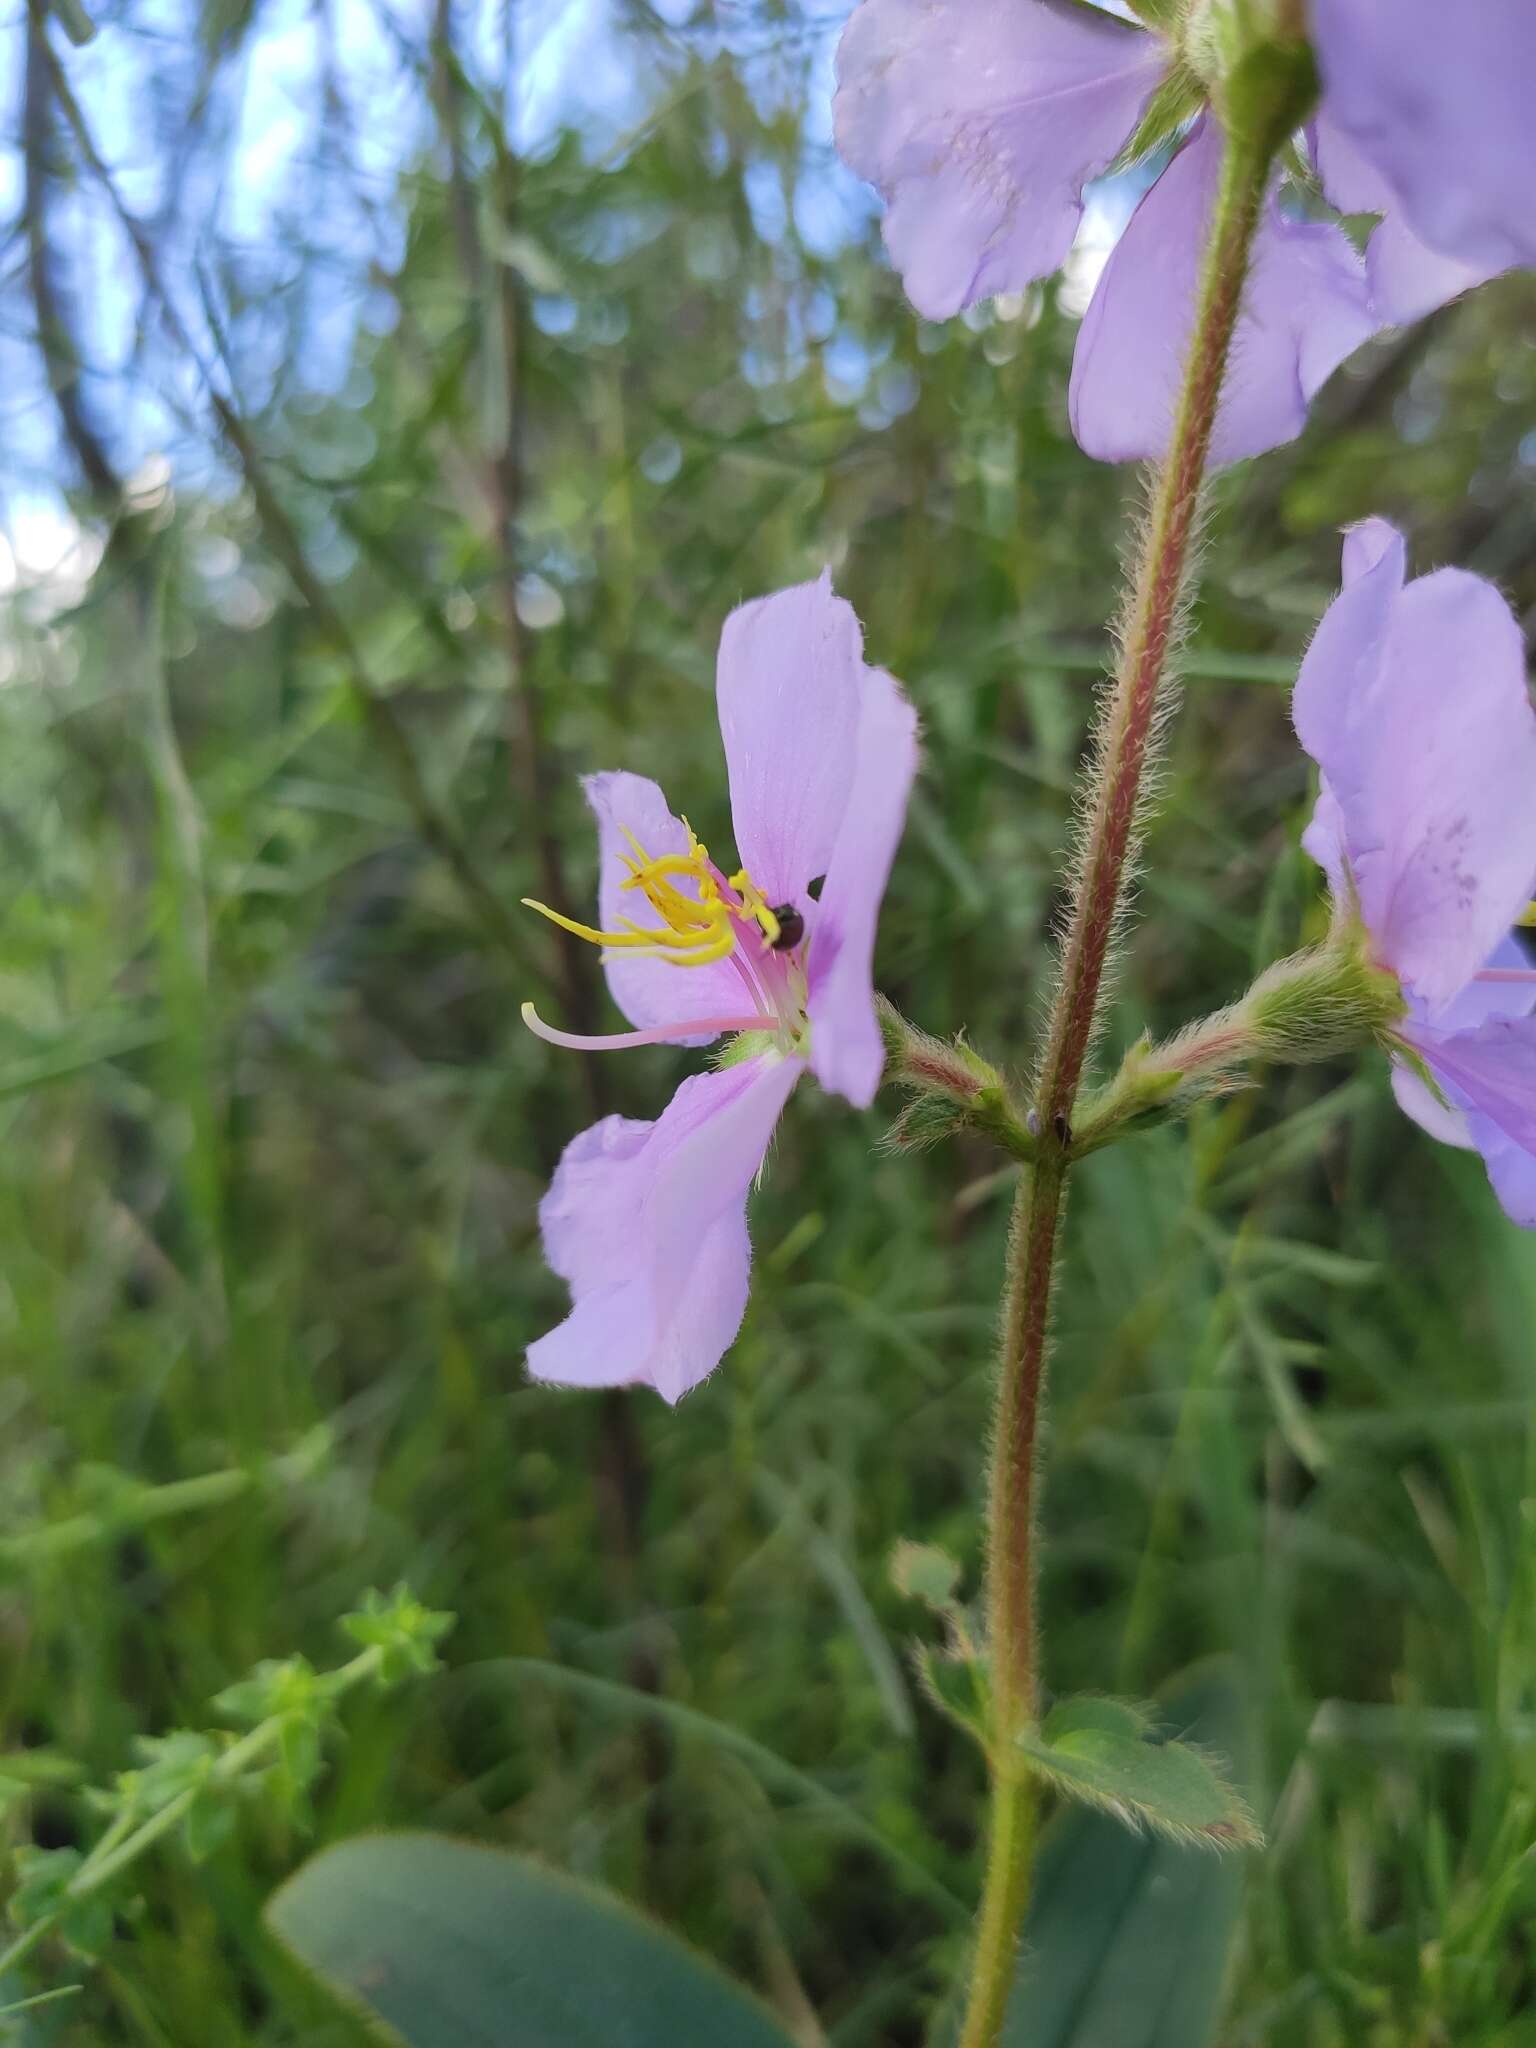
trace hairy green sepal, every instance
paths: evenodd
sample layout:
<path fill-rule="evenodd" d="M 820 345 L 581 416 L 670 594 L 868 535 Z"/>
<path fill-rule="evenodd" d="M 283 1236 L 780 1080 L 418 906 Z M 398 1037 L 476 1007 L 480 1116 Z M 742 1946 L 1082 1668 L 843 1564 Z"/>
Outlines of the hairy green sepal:
<path fill-rule="evenodd" d="M 1206 102 L 1206 89 L 1199 77 L 1184 62 L 1176 60 L 1154 91 L 1137 125 L 1111 167 L 1111 171 L 1135 164 L 1170 146 Z"/>
<path fill-rule="evenodd" d="M 714 1056 L 713 1065 L 718 1069 L 728 1069 L 749 1059 L 761 1056 L 774 1048 L 778 1042 L 776 1034 L 768 1031 L 745 1031 L 727 1039 Z"/>
<path fill-rule="evenodd" d="M 903 1540 L 896 1545 L 890 1561 L 890 1578 L 899 1593 L 926 1606 L 943 1624 L 943 1644 L 914 1643 L 913 1662 L 921 1687 L 931 1703 L 986 1750 L 989 1741 L 990 1695 L 988 1668 L 976 1618 L 958 1596 L 962 1566 L 942 1549 Z"/>
<path fill-rule="evenodd" d="M 909 1024 L 884 997 L 878 997 L 877 1012 L 886 1053 L 885 1081 L 906 1090 L 911 1100 L 884 1138 L 889 1150 L 920 1151 L 965 1133 L 984 1136 L 1018 1159 L 1030 1161 L 1038 1148 L 999 1071 L 966 1042 L 963 1033 L 952 1040 L 939 1040 Z"/>
<path fill-rule="evenodd" d="M 1150 1712 L 1123 1700 L 1086 1696 L 1059 1703 L 1038 1730 L 1016 1738 L 1031 1766 L 1065 1797 L 1109 1813 L 1133 1829 L 1144 1827 L 1175 1840 L 1215 1850 L 1257 1846 L 1262 1838 L 1249 1810 L 1216 1761 L 1188 1743 L 1159 1739 Z"/>

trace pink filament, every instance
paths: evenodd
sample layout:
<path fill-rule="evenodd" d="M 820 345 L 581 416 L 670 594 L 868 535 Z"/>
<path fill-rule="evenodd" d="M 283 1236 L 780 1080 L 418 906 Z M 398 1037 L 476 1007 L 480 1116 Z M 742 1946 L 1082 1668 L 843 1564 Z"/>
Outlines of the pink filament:
<path fill-rule="evenodd" d="M 773 1030 L 776 1021 L 762 1012 L 744 1016 L 720 1016 L 686 1020 L 645 1030 L 616 1034 L 582 1035 L 565 1032 L 549 1025 L 539 1018 L 533 1004 L 525 1001 L 521 1009 L 522 1019 L 527 1028 L 549 1043 L 568 1049 L 586 1051 L 617 1051 L 694 1037 L 702 1038 L 746 1031 Z"/>
<path fill-rule="evenodd" d="M 1484 969 L 1474 975 L 1474 981 L 1488 983 L 1526 985 L 1536 985 L 1536 969 Z"/>

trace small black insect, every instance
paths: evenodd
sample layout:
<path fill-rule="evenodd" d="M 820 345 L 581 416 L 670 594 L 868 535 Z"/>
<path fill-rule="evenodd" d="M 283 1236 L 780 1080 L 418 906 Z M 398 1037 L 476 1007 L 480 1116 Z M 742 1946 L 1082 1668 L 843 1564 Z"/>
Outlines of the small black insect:
<path fill-rule="evenodd" d="M 771 941 L 772 949 L 778 951 L 792 950 L 802 940 L 805 930 L 804 918 L 799 910 L 792 904 L 773 906 L 772 914 L 779 927 L 778 937 Z"/>

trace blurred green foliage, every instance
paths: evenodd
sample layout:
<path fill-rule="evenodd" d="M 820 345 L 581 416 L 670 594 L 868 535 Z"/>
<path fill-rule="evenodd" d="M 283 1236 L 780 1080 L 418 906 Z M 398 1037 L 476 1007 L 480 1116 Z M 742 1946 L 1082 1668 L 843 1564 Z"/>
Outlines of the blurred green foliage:
<path fill-rule="evenodd" d="M 348 1707 L 348 1736 L 313 1789 L 317 1836 L 257 1805 L 199 1868 L 165 1847 L 78 1997 L 27 2016 L 27 2042 L 322 2044 L 353 2038 L 262 1933 L 262 1902 L 311 1846 L 381 1823 L 436 1828 L 533 1853 L 642 1904 L 838 2048 L 919 2042 L 961 1957 L 977 1878 L 980 1760 L 915 1688 L 904 1646 L 920 1621 L 885 1576 L 899 1538 L 944 1545 L 973 1572 L 1007 1179 L 983 1150 L 882 1156 L 881 1123 L 802 1090 L 753 1205 L 756 1295 L 734 1354 L 683 1407 L 530 1387 L 520 1353 L 564 1306 L 537 1250 L 536 1201 L 564 1141 L 600 1108 L 655 1114 L 687 1058 L 663 1051 L 585 1062 L 523 1032 L 521 999 L 570 1025 L 614 1028 L 588 961 L 514 906 L 529 891 L 579 908 L 594 886 L 579 772 L 614 765 L 656 775 L 708 839 L 725 836 L 711 664 L 726 610 L 827 564 L 923 714 L 925 763 L 880 937 L 880 982 L 907 1015 L 1022 1070 L 1038 1015 L 1071 788 L 1139 485 L 1080 456 L 1065 429 L 1071 287 L 1034 292 L 937 329 L 912 318 L 847 187 L 827 233 L 826 23 L 767 1 L 611 17 L 645 110 L 621 135 L 561 131 L 519 160 L 505 142 L 495 87 L 449 6 L 394 26 L 436 125 L 385 198 L 402 231 L 334 392 L 303 377 L 306 296 L 327 288 L 302 215 L 268 313 L 292 332 L 279 361 L 241 359 L 250 282 L 210 229 L 197 266 L 147 228 L 150 276 L 133 266 L 140 376 L 171 394 L 194 463 L 112 477 L 111 434 L 58 399 L 77 512 L 105 546 L 84 587 L 20 590 L 5 628 L 0 706 L 0 1219 L 0 1776 L 12 1844 L 76 1848 L 95 1826 L 77 1798 L 263 1658 L 330 1657 L 336 1617 L 397 1578 L 460 1618 L 441 1675 Z M 1073 1205 L 1055 1370 L 1044 1609 L 1051 1683 L 1146 1693 L 1213 1648 L 1238 1656 L 1263 1720 L 1250 1796 L 1271 1840 L 1250 1867 L 1224 2043 L 1487 2048 L 1530 2038 L 1536 1795 L 1536 1250 L 1501 1220 L 1474 1161 L 1434 1149 L 1395 1113 L 1381 1070 L 1294 1072 L 1084 1165 Z M 1336 527 L 1371 511 L 1405 523 L 1420 567 L 1449 559 L 1492 575 L 1536 618 L 1536 287 L 1515 277 L 1366 352 L 1325 392 L 1305 440 L 1220 483 L 1178 725 L 1119 998 L 1122 1039 L 1225 1001 L 1318 920 L 1318 879 L 1296 845 L 1308 794 L 1283 687 L 1336 578 Z M 91 190 L 95 175 L 33 37 L 37 193 Z M 214 81 L 263 35 L 262 5 L 210 14 L 198 61 Z M 157 291 L 224 306 L 192 365 L 168 335 Z M 43 315 L 37 258 L 17 274 L 65 394 L 82 350 Z M 339 112 L 324 132 L 324 177 L 345 178 L 353 138 Z M 103 9 L 95 52 L 146 27 Z M 9 1996 L 71 1980 L 61 1951 Z M 147 104 L 141 147 L 175 154 Z"/>

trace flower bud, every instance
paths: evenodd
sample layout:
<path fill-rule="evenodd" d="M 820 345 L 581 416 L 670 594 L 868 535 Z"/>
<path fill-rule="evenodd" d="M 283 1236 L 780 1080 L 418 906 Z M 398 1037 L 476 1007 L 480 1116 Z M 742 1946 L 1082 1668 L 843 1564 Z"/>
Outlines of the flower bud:
<path fill-rule="evenodd" d="M 877 999 L 877 1012 L 887 1057 L 884 1079 L 908 1091 L 913 1098 L 887 1134 L 886 1143 L 896 1150 L 922 1150 L 968 1130 L 990 1137 L 1018 1157 L 1033 1157 L 1035 1145 L 1015 1110 L 1002 1075 L 960 1037 L 945 1042 L 912 1027 L 884 997 Z"/>
<path fill-rule="evenodd" d="M 1196 1102 L 1244 1085 L 1248 1067 L 1257 1062 L 1291 1065 L 1322 1061 L 1373 1043 L 1388 1043 L 1407 1009 L 1397 978 L 1372 959 L 1366 932 L 1356 916 L 1340 919 L 1324 943 L 1279 961 L 1264 972 L 1240 1001 L 1195 1023 L 1158 1046 L 1144 1036 L 1128 1052 L 1112 1082 L 1085 1101 L 1074 1129 L 1074 1152 L 1080 1156 L 1132 1131 L 1183 1112 Z"/>
<path fill-rule="evenodd" d="M 1355 919 L 1341 924 L 1323 946 L 1278 962 L 1262 975 L 1239 1006 L 1251 1029 L 1254 1057 L 1285 1064 L 1307 1063 L 1330 1058 L 1382 1039 L 1407 1012 L 1398 979 L 1372 959 L 1364 929 Z"/>

